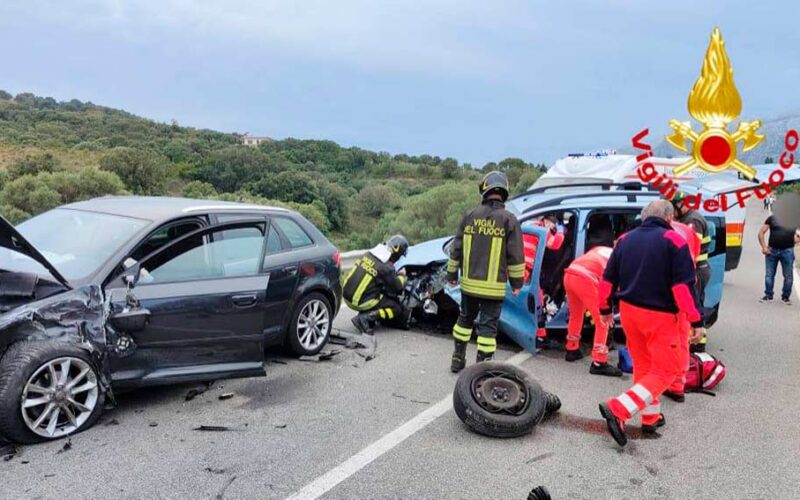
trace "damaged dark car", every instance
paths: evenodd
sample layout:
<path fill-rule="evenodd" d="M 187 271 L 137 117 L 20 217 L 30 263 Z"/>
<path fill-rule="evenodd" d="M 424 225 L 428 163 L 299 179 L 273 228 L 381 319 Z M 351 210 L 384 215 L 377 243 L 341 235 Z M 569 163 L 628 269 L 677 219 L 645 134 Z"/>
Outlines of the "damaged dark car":
<path fill-rule="evenodd" d="M 105 405 L 113 401 L 115 390 L 145 386 L 264 375 L 264 348 L 281 343 L 297 355 L 315 355 L 326 345 L 341 299 L 339 251 L 308 221 L 293 211 L 275 207 L 171 198 L 107 197 L 67 205 L 39 215 L 15 227 L 0 217 L 0 437 L 25 444 L 60 438 L 84 430 L 96 422 Z"/>

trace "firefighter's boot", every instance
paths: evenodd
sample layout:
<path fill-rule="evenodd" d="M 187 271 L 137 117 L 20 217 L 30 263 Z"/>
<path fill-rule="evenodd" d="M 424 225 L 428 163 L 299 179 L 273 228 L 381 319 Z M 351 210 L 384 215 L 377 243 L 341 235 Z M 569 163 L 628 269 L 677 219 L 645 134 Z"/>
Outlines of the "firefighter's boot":
<path fill-rule="evenodd" d="M 478 351 L 477 354 L 476 360 L 478 363 L 486 361 L 491 361 L 494 357 L 494 352 L 486 352 Z"/>
<path fill-rule="evenodd" d="M 464 369 L 466 362 L 466 355 L 467 343 L 455 339 L 455 348 L 452 356 L 451 365 L 451 370 L 453 373 L 457 373 Z"/>
<path fill-rule="evenodd" d="M 363 312 L 359 314 L 351 320 L 352 323 L 358 331 L 362 334 L 370 335 L 374 333 L 374 325 L 377 321 L 378 312 L 373 311 L 371 312 Z"/>

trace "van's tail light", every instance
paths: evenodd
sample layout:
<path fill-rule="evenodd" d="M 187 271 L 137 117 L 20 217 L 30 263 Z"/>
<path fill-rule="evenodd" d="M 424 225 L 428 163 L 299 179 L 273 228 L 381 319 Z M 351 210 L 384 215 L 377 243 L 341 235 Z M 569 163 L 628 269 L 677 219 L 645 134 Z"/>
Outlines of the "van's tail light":
<path fill-rule="evenodd" d="M 336 249 L 333 255 L 333 258 L 334 262 L 337 267 L 341 267 L 341 255 L 340 250 Z"/>

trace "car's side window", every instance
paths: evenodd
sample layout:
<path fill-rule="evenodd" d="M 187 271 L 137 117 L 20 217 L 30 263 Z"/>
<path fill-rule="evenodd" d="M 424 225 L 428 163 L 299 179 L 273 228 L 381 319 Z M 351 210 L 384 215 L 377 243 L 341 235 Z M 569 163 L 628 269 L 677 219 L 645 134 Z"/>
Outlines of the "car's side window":
<path fill-rule="evenodd" d="M 281 239 L 274 225 L 270 224 L 267 236 L 266 243 L 266 254 L 268 255 L 280 252 L 284 249 Z"/>
<path fill-rule="evenodd" d="M 202 227 L 202 223 L 199 219 L 193 218 L 194 219 L 170 223 L 165 225 L 158 229 L 148 237 L 131 253 L 130 257 L 137 261 L 139 261 L 146 256 L 185 235 Z"/>
<path fill-rule="evenodd" d="M 140 279 L 139 284 L 171 282 L 258 275 L 260 259 L 264 242 L 264 223 L 254 223 L 254 225 L 232 229 L 223 229 L 206 234 L 194 236 L 168 248 L 142 264 L 145 271 Z"/>
<path fill-rule="evenodd" d="M 288 241 L 288 242 L 292 249 L 313 245 L 313 241 L 303 229 L 294 221 L 290 219 L 282 217 L 275 217 L 271 219 L 274 225 L 278 226 Z"/>

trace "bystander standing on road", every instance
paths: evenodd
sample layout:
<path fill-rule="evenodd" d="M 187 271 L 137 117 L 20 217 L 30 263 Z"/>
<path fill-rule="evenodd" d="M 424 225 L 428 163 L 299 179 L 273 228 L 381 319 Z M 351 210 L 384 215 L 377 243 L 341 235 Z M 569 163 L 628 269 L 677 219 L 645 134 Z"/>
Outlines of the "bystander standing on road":
<path fill-rule="evenodd" d="M 780 225 L 774 215 L 770 215 L 759 230 L 758 239 L 765 258 L 765 290 L 760 302 L 767 303 L 773 301 L 775 278 L 779 262 L 781 266 L 783 277 L 783 284 L 781 292 L 781 299 L 784 304 L 791 305 L 791 296 L 793 281 L 793 266 L 795 259 L 794 248 L 796 237 L 796 228 L 787 228 Z M 766 236 L 769 232 L 768 240 Z"/>

